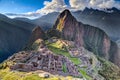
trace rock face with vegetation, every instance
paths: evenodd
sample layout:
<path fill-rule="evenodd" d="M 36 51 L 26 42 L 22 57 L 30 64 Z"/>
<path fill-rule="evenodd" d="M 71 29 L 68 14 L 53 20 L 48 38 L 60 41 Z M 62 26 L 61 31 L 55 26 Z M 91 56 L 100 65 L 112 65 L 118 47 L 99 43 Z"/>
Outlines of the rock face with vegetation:
<path fill-rule="evenodd" d="M 52 30 L 51 31 L 52 33 L 54 30 L 55 35 L 53 36 L 61 37 L 63 39 L 70 40 L 68 41 L 73 41 L 75 42 L 77 47 L 84 47 L 89 50 L 93 52 L 97 55 L 103 57 L 108 60 L 112 61 L 113 62 L 117 65 L 119 66 L 120 63 L 119 62 L 120 58 L 119 57 L 120 53 L 119 55 L 118 47 L 115 42 L 112 42 L 105 32 L 100 29 L 97 28 L 89 25 L 87 25 L 77 21 L 72 15 L 69 10 L 67 10 L 63 11 L 58 17 L 57 20 L 54 25 Z M 50 31 L 48 32 L 50 33 Z"/>
<path fill-rule="evenodd" d="M 35 27 L 32 31 L 32 33 L 26 47 L 25 48 L 26 50 L 31 48 L 34 42 L 36 43 L 37 41 L 35 40 L 38 40 L 39 43 L 39 40 L 38 39 L 45 39 L 45 34 L 43 30 L 38 26 L 39 27 Z"/>

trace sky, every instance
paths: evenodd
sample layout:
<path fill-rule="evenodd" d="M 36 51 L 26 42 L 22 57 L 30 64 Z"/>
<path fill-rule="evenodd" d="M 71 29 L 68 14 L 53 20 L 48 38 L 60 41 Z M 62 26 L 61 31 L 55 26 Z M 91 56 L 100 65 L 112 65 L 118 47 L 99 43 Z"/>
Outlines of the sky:
<path fill-rule="evenodd" d="M 36 11 L 38 9 L 42 8 L 44 6 L 43 2 L 45 1 L 43 0 L 0 0 L 0 7 L 1 5 L 0 9 L 0 13 L 23 13 Z M 49 1 L 51 0 L 47 0 Z"/>
<path fill-rule="evenodd" d="M 72 11 L 83 10 L 85 9 L 85 7 L 96 9 L 97 9 L 101 10 L 105 8 L 110 8 L 115 7 L 119 9 L 120 9 L 120 0 L 0 0 L 0 13 L 5 14 L 8 16 L 17 17 L 29 17 L 27 18 L 34 17 L 39 17 L 46 14 L 53 12 L 60 12 L 64 10 L 64 9 L 68 9 Z"/>

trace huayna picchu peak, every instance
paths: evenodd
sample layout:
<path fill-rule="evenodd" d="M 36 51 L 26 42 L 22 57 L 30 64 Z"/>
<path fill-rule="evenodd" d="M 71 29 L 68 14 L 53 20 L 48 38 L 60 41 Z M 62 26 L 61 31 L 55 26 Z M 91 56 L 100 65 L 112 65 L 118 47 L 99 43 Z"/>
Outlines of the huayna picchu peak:
<path fill-rule="evenodd" d="M 25 43 L 21 49 L 21 50 L 11 56 L 0 64 L 0 80 L 120 80 L 120 61 L 119 63 L 120 58 L 120 54 L 118 45 L 113 41 L 111 39 L 106 33 L 105 31 L 93 26 L 86 24 L 84 24 L 76 19 L 73 14 L 67 9 L 66 9 L 61 13 L 60 13 L 56 19 L 55 23 L 52 28 L 45 31 L 43 30 L 42 26 L 39 26 L 35 27 L 36 25 L 30 29 L 29 34 Z"/>
<path fill-rule="evenodd" d="M 120 66 L 119 59 L 120 61 L 120 56 L 119 58 L 120 53 L 117 45 L 115 42 L 111 41 L 107 34 L 102 30 L 96 27 L 88 25 L 82 23 L 77 21 L 74 17 L 74 16 L 71 15 L 70 11 L 66 10 L 64 11 L 58 16 L 57 20 L 54 25 L 53 28 L 54 31 L 56 28 L 56 32 L 58 32 L 54 35 L 56 36 L 56 34 L 58 34 L 57 36 L 62 37 L 60 38 L 68 40 L 73 41 L 75 42 L 77 47 L 84 47 L 89 50 L 93 52 L 97 55 L 105 58 L 106 59 L 111 61 L 117 65 Z"/>
<path fill-rule="evenodd" d="M 59 16 L 61 18 L 65 16 L 65 15 L 68 16 L 72 16 L 71 12 L 67 9 L 63 11 Z"/>

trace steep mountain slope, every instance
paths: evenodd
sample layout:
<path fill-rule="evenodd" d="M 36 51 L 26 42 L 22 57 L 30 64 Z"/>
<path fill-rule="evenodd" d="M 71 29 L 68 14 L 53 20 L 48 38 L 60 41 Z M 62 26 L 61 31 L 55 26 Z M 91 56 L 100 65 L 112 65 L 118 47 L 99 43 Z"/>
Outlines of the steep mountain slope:
<path fill-rule="evenodd" d="M 73 14 L 76 18 L 77 20 L 83 22 L 85 24 L 87 24 L 98 27 L 103 30 L 114 40 L 118 39 L 119 38 L 120 38 L 119 34 L 120 30 L 120 23 L 119 25 L 120 19 L 117 17 L 120 16 L 120 10 L 119 10 L 115 8 L 108 9 L 106 12 L 97 10 L 91 9 L 86 8 L 85 10 L 81 11 L 74 12 Z"/>
<path fill-rule="evenodd" d="M 63 39 L 70 40 L 68 41 L 73 41 L 75 42 L 77 47 L 84 47 L 90 51 L 94 52 L 95 54 L 113 62 L 119 66 L 120 66 L 119 59 L 120 61 L 118 48 L 116 44 L 117 43 L 112 42 L 109 38 L 105 32 L 98 28 L 92 26 L 86 25 L 82 23 L 77 21 L 72 15 L 69 10 L 66 10 L 64 11 L 58 16 L 57 20 L 54 25 L 52 30 L 47 33 L 50 34 L 54 34 L 51 36 L 56 36 L 57 34 L 57 37 L 61 37 Z"/>
<path fill-rule="evenodd" d="M 92 9 L 86 8 L 85 10 L 81 11 L 72 12 L 72 15 L 79 21 L 85 24 L 88 24 L 93 26 L 98 27 L 106 32 L 111 39 L 115 41 L 116 40 L 120 38 L 119 34 L 120 30 L 120 23 L 119 25 L 120 20 L 118 16 L 120 16 L 120 10 L 116 9 L 117 8 L 107 9 L 107 11 L 103 11 Z M 41 17 L 37 19 L 33 20 L 33 24 L 34 23 L 41 26 L 45 27 L 48 26 L 46 29 L 49 28 L 51 28 L 57 18 L 57 16 L 60 14 L 56 12 L 54 13 L 50 13 Z"/>
<path fill-rule="evenodd" d="M 2 61 L 10 55 L 22 49 L 22 48 L 26 43 L 28 40 L 32 30 L 35 26 L 35 25 L 25 22 L 17 20 L 11 19 L 10 19 L 7 17 L 1 14 L 0 15 L 0 53 L 1 51 L 0 58 L 0 62 Z"/>

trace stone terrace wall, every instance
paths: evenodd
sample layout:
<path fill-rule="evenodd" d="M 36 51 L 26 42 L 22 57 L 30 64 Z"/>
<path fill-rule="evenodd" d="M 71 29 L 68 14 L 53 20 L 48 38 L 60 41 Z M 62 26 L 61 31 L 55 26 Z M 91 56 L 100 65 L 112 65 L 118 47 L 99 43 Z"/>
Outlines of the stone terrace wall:
<path fill-rule="evenodd" d="M 60 55 L 56 55 L 54 54 L 46 48 L 41 49 L 40 51 L 36 52 L 22 52 L 17 54 L 10 58 L 11 59 L 12 59 L 17 62 L 16 64 L 10 67 L 12 71 L 13 70 L 26 71 L 32 71 L 41 70 L 49 72 L 53 74 L 59 74 L 65 76 L 69 75 L 74 76 L 80 76 L 80 74 L 77 68 L 67 57 Z M 62 70 L 64 69 L 67 71 Z"/>

